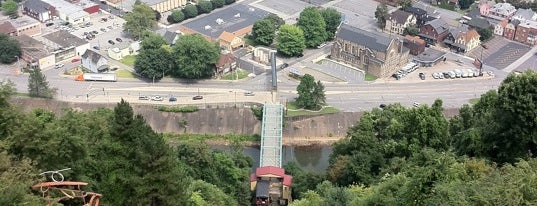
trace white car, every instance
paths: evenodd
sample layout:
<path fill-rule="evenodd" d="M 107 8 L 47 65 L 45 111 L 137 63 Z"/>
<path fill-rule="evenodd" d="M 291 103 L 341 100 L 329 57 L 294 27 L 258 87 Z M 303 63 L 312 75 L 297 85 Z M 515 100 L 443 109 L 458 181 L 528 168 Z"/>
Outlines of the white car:
<path fill-rule="evenodd" d="M 152 99 L 150 100 L 155 101 L 163 101 L 163 97 L 159 96 L 154 96 L 150 98 Z"/>
<path fill-rule="evenodd" d="M 55 69 L 58 69 L 64 67 L 64 64 L 63 64 L 59 63 L 61 64 L 56 64 L 55 67 Z"/>
<path fill-rule="evenodd" d="M 419 107 L 420 103 L 416 102 L 414 102 L 413 105 L 413 107 Z"/>
<path fill-rule="evenodd" d="M 243 94 L 246 96 L 254 96 L 255 94 L 251 91 L 247 91 Z"/>

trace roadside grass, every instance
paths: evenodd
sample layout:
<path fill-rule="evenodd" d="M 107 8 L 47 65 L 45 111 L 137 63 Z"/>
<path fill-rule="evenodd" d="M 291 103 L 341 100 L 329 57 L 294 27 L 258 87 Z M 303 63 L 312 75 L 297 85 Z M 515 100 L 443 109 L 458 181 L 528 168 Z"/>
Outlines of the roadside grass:
<path fill-rule="evenodd" d="M 374 81 L 378 78 L 377 77 L 371 74 L 366 73 L 365 77 L 365 81 Z"/>
<path fill-rule="evenodd" d="M 122 69 L 120 69 L 116 71 L 116 75 L 121 78 L 134 78 L 135 76 L 132 72 Z"/>
<path fill-rule="evenodd" d="M 200 109 L 196 106 L 170 106 L 172 107 L 164 106 L 159 106 L 158 109 L 160 111 L 166 112 L 181 113 L 189 113 L 198 111 Z"/>
<path fill-rule="evenodd" d="M 241 69 L 238 69 L 235 73 L 235 71 L 230 73 L 226 75 L 221 78 L 223 80 L 230 80 L 243 79 L 247 77 L 248 77 L 249 72 L 246 71 Z"/>
<path fill-rule="evenodd" d="M 316 64 L 321 65 L 325 62 L 321 59 L 322 60 L 317 61 Z"/>
<path fill-rule="evenodd" d="M 478 103 L 480 99 L 481 98 L 472 98 L 474 99 L 470 99 L 469 102 L 471 105 L 474 105 Z"/>
<path fill-rule="evenodd" d="M 341 112 L 340 110 L 334 107 L 328 106 L 323 107 L 320 111 L 314 111 L 310 110 L 302 109 L 297 106 L 295 102 L 289 102 L 286 104 L 287 110 L 286 117 L 308 116 L 315 115 L 332 114 Z"/>
<path fill-rule="evenodd" d="M 123 57 L 124 58 L 119 61 L 126 65 L 131 66 L 133 66 L 136 59 L 136 55 L 131 55 L 127 56 Z"/>

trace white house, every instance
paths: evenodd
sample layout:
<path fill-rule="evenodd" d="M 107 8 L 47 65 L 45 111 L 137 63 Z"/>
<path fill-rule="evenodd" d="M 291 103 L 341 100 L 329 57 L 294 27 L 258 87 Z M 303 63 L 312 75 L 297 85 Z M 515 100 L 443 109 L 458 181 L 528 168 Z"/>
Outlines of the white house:
<path fill-rule="evenodd" d="M 104 57 L 96 52 L 92 50 L 88 49 L 82 56 L 82 61 L 81 59 L 82 65 L 83 67 L 95 73 L 102 72 L 104 68 L 108 68 L 108 60 Z"/>

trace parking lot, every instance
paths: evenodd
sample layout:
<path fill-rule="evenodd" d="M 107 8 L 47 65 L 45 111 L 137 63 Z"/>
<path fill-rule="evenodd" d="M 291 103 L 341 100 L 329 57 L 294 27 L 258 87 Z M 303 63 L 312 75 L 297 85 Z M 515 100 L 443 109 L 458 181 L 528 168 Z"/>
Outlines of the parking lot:
<path fill-rule="evenodd" d="M 303 1 L 295 0 L 289 0 L 285 1 L 277 0 L 264 0 L 256 4 L 263 6 L 273 9 L 285 14 L 286 15 L 292 15 L 296 13 L 300 13 L 303 9 L 311 5 Z"/>
<path fill-rule="evenodd" d="M 379 3 L 373 0 L 344 0 L 346 1 L 341 1 L 331 6 L 345 15 L 345 21 L 344 23 L 355 27 L 370 31 L 374 30 L 377 28 L 376 24 L 376 20 L 374 19 L 376 8 Z M 388 6 L 388 10 L 390 11 L 395 8 Z M 359 4 L 361 6 L 355 6 Z"/>
<path fill-rule="evenodd" d="M 514 62 L 528 52 L 531 48 L 523 44 L 516 42 L 511 41 L 506 39 L 502 37 L 495 37 L 484 44 L 488 48 L 479 47 L 473 50 L 468 56 L 476 58 L 481 58 L 481 54 L 485 65 L 493 67 L 500 70 L 505 68 Z"/>
<path fill-rule="evenodd" d="M 107 42 L 111 39 L 114 43 L 118 43 L 117 38 L 121 38 L 122 41 L 127 40 L 122 31 L 122 26 L 125 21 L 122 19 L 106 13 L 93 15 L 90 21 L 93 25 L 84 28 L 80 28 L 72 33 L 80 38 L 84 38 L 87 36 L 83 34 L 86 32 L 90 33 L 91 32 L 95 35 L 95 39 L 88 40 L 92 48 L 95 46 L 99 47 L 102 53 L 114 45 Z M 108 19 L 104 22 L 103 19 Z"/>
<path fill-rule="evenodd" d="M 484 75 L 481 77 L 476 77 L 477 75 L 463 77 L 462 73 L 466 72 L 468 75 L 468 70 L 471 70 L 473 74 L 480 72 L 474 67 L 466 65 L 462 66 L 458 63 L 453 61 L 447 61 L 439 63 L 433 67 L 421 67 L 416 70 L 412 72 L 407 74 L 399 80 L 398 80 L 393 77 L 387 77 L 379 80 L 383 81 L 397 83 L 423 82 L 432 81 L 448 81 L 459 80 L 464 81 L 474 79 L 492 78 L 496 75 L 494 71 L 488 71 L 484 70 L 482 71 Z M 456 73 L 455 70 L 460 70 L 461 74 L 451 78 L 443 73 Z M 424 73 L 424 79 L 420 78 L 420 73 Z"/>
<path fill-rule="evenodd" d="M 365 77 L 363 72 L 351 67 L 338 63 L 337 62 L 325 59 L 326 60 L 322 60 L 318 63 L 316 63 L 311 67 L 319 71 L 330 75 L 343 80 L 350 84 L 355 84 L 364 82 Z"/>

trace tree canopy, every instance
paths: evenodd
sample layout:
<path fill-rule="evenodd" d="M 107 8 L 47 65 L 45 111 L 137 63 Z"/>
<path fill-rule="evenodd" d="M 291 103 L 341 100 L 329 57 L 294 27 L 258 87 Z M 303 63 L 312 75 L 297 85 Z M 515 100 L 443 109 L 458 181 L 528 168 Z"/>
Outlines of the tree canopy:
<path fill-rule="evenodd" d="M 189 79 L 194 79 L 211 77 L 214 73 L 215 64 L 220 56 L 220 50 L 219 46 L 206 40 L 204 37 L 198 34 L 194 34 L 192 35 L 185 35 L 180 38 L 173 47 L 175 63 L 177 67 L 173 70 L 171 74 L 176 77 L 188 78 Z"/>
<path fill-rule="evenodd" d="M 190 18 L 196 17 L 199 14 L 198 9 L 195 5 L 187 4 L 189 5 L 186 5 L 182 11 L 187 19 Z"/>
<path fill-rule="evenodd" d="M 222 8 L 225 4 L 225 0 L 211 0 L 212 4 L 215 9 L 218 8 Z"/>
<path fill-rule="evenodd" d="M 28 79 L 28 91 L 30 96 L 33 97 L 49 98 L 49 99 L 53 98 L 56 94 L 57 89 L 56 88 L 52 88 L 50 87 L 45 75 L 43 74 L 39 68 L 35 68 L 37 69 L 30 70 L 30 75 Z"/>
<path fill-rule="evenodd" d="M 295 56 L 300 54 L 304 51 L 305 47 L 305 40 L 303 31 L 299 27 L 290 25 L 284 25 L 280 27 L 276 42 L 277 46 L 277 50 L 284 55 L 289 56 Z"/>
<path fill-rule="evenodd" d="M 324 91 L 324 85 L 319 81 L 315 82 L 314 77 L 309 74 L 306 74 L 300 78 L 300 83 L 297 87 L 298 96 L 296 100 L 296 104 L 300 107 L 307 109 L 314 110 L 318 110 L 322 108 L 325 104 L 326 99 Z"/>
<path fill-rule="evenodd" d="M 155 13 L 153 9 L 145 4 L 139 4 L 137 5 L 133 5 L 133 11 L 124 15 L 125 23 L 123 27 L 124 31 L 129 33 L 135 37 L 140 37 L 148 31 L 152 30 L 157 24 L 157 21 Z"/>
<path fill-rule="evenodd" d="M 8 64 L 17 61 L 17 56 L 20 56 L 21 52 L 21 50 L 19 42 L 13 39 L 9 39 L 11 38 L 5 34 L 0 34 L 0 63 Z"/>
<path fill-rule="evenodd" d="M 271 21 L 276 29 L 277 29 L 281 28 L 279 27 L 285 24 L 285 22 L 282 18 L 275 14 L 269 14 L 269 15 L 264 18 L 264 19 L 269 20 Z"/>
<path fill-rule="evenodd" d="M 305 40 L 305 45 L 310 48 L 318 46 L 324 42 L 327 38 L 326 30 L 327 30 L 325 21 L 321 13 L 317 8 L 313 7 L 307 7 L 301 12 L 298 20 L 297 25 L 303 32 Z"/>
<path fill-rule="evenodd" d="M 272 21 L 271 21 L 267 19 L 263 19 L 263 20 L 258 21 L 254 24 L 252 33 L 252 37 L 254 41 L 258 44 L 262 45 L 267 46 L 271 45 L 274 39 L 276 29 Z"/>
<path fill-rule="evenodd" d="M 326 34 L 327 40 L 332 40 L 334 37 L 338 27 L 340 26 L 342 16 L 340 12 L 333 8 L 328 8 L 321 10 L 321 14 L 325 23 L 326 27 Z"/>
<path fill-rule="evenodd" d="M 164 77 L 165 74 L 170 72 L 174 67 L 173 57 L 172 50 L 166 43 L 163 37 L 159 35 L 154 33 L 149 33 L 142 41 L 140 50 L 135 61 L 134 66 L 136 73 L 143 77 L 151 79 L 154 78 L 158 80 Z"/>
<path fill-rule="evenodd" d="M 12 17 L 13 18 L 19 17 L 18 16 L 18 5 L 15 1 L 11 0 L 4 1 L 1 5 L 2 10 L 4 14 Z"/>
<path fill-rule="evenodd" d="M 377 21 L 377 24 L 378 28 L 384 29 L 386 25 L 386 19 L 388 16 L 388 7 L 383 3 L 382 3 L 378 5 L 375 12 L 375 17 Z"/>
<path fill-rule="evenodd" d="M 180 10 L 173 10 L 171 14 L 167 17 L 167 21 L 170 23 L 177 23 L 182 22 L 185 18 L 185 14 Z"/>
<path fill-rule="evenodd" d="M 213 6 L 211 2 L 212 1 L 204 0 L 199 0 L 197 6 L 199 13 L 203 14 L 204 13 L 209 13 L 213 10 Z"/>

